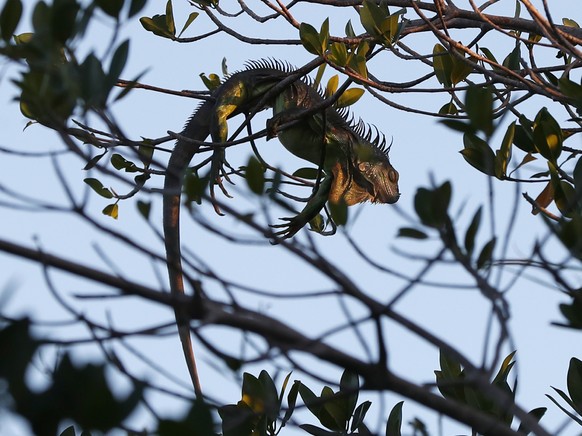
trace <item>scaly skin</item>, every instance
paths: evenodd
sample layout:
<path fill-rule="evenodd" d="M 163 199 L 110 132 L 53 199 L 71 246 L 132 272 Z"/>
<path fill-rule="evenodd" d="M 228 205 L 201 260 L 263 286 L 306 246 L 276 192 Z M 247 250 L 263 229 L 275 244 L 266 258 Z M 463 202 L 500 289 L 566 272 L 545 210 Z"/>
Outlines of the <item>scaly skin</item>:
<path fill-rule="evenodd" d="M 295 155 L 314 164 L 322 169 L 324 177 L 303 210 L 296 217 L 285 219 L 288 223 L 274 226 L 281 229 L 277 234 L 281 239 L 291 237 L 318 215 L 328 201 L 336 203 L 344 201 L 348 206 L 367 201 L 375 203 L 395 203 L 399 197 L 397 172 L 390 164 L 384 144 L 380 144 L 379 134 L 373 141 L 369 131 L 361 125 L 352 125 L 344 116 L 331 107 L 301 119 L 301 113 L 322 102 L 322 98 L 316 90 L 303 80 L 298 80 L 284 89 L 265 105 L 272 107 L 274 116 L 267 125 L 270 136 L 277 136 L 286 149 Z M 289 69 L 279 63 L 263 61 L 249 64 L 247 70 L 232 74 L 213 94 L 214 101 L 204 102 L 188 121 L 181 136 L 203 142 L 210 134 L 214 143 L 226 142 L 228 138 L 227 119 L 235 115 L 263 109 L 255 107 L 265 94 L 289 75 Z M 179 230 L 181 192 L 184 174 L 199 146 L 182 140 L 178 140 L 169 160 L 164 183 L 163 224 L 169 278 L 172 295 L 184 295 L 184 289 Z M 180 339 L 196 395 L 199 399 L 202 395 L 189 328 L 189 314 L 176 305 L 175 313 Z M 212 173 L 217 183 L 224 160 L 224 149 L 217 148 L 213 156 Z M 296 122 L 290 127 L 283 129 L 278 128 L 292 118 Z"/>

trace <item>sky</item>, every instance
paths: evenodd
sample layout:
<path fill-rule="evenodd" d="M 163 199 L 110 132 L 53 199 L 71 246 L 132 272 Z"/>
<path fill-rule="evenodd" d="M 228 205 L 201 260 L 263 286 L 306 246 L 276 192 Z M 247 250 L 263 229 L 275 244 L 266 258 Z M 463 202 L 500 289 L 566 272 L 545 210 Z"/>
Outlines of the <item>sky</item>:
<path fill-rule="evenodd" d="M 351 209 L 350 234 L 374 260 L 414 277 L 424 264 L 402 257 L 398 252 L 432 256 L 439 247 L 434 241 L 414 241 L 396 238 L 399 227 L 410 225 L 404 217 L 414 214 L 414 194 L 419 187 L 451 180 L 454 190 L 451 211 L 459 211 L 459 228 L 465 230 L 475 210 L 488 199 L 488 179 L 470 167 L 459 153 L 463 139 L 431 118 L 386 107 L 367 94 L 351 109 L 355 115 L 378 127 L 393 144 L 389 158 L 399 172 L 402 196 L 397 205 L 363 205 Z M 544 420 L 552 433 L 565 418 L 544 396 L 552 386 L 564 389 L 569 358 L 575 355 L 580 334 L 548 325 L 561 319 L 556 305 L 565 300 L 542 274 L 522 278 L 506 295 L 511 304 L 512 346 L 517 347 L 518 397 L 526 409 L 541 406 L 550 408 Z M 145 71 L 142 82 L 162 88 L 204 90 L 199 73 L 218 73 L 224 57 L 231 72 L 242 68 L 247 60 L 275 58 L 300 66 L 314 58 L 302 48 L 244 44 L 222 34 L 193 44 L 177 44 L 146 32 L 135 19 L 122 28 L 119 41 L 131 38 L 130 58 L 122 78 L 130 79 Z M 206 231 L 192 220 L 185 219 L 182 232 L 184 245 L 215 270 L 234 281 L 274 293 L 287 294 L 330 289 L 331 283 L 313 268 L 241 226 L 231 217 L 217 217 L 207 203 L 201 212 L 215 226 L 237 235 L 246 235 L 257 243 L 250 245 L 233 244 Z M 34 212 L 4 205 L 10 197 L 0 194 L 3 238 L 42 248 L 50 252 L 132 278 L 152 286 L 165 286 L 165 269 L 70 214 L 53 211 Z M 416 287 L 396 305 L 399 311 L 456 346 L 477 364 L 483 359 L 489 308 L 476 290 Z M 66 206 L 66 194 L 57 174 L 63 174 L 77 199 L 86 195 L 84 163 L 69 156 L 35 158 L 3 153 L 0 162 L 0 184 L 27 196 Z M 129 137 L 157 138 L 180 130 L 197 103 L 190 99 L 136 90 L 113 106 L 115 117 Z M 56 288 L 87 315 L 120 328 L 134 329 L 173 320 L 170 310 L 128 298 L 78 301 L 74 293 L 102 293 L 105 288 L 56 272 L 50 272 Z M 50 294 L 38 266 L 0 254 L 3 293 L 10 296 L 2 309 L 12 315 L 27 314 L 43 322 L 70 319 Z M 271 298 L 240 293 L 241 301 L 314 336 L 346 321 L 337 299 L 324 298 L 308 299 Z M 516 223 L 510 248 L 510 257 L 527 257 L 535 241 L 546 236 L 548 231 L 519 195 L 525 190 L 535 197 L 538 188 L 493 181 L 496 224 L 501 235 L 511 221 Z M 0 100 L 4 106 L 0 124 L 0 146 L 30 154 L 64 149 L 56 137 L 40 125 L 28 126 L 14 101 L 16 90 L 10 81 L 19 69 L 0 64 Z M 405 283 L 365 265 L 340 234 L 332 237 L 313 236 L 318 248 L 369 294 L 386 302 L 403 288 Z M 389 364 L 397 374 L 418 382 L 434 383 L 433 371 L 438 368 L 438 351 L 392 322 L 388 324 Z M 122 203 L 117 222 L 100 214 L 107 201 L 89 193 L 89 211 L 101 226 L 127 235 L 157 253 L 164 253 L 157 233 L 136 213 L 134 199 Z M 179 385 L 158 377 L 154 380 L 189 395 L 188 377 L 176 335 L 158 339 L 140 338 L 130 342 L 180 380 Z M 216 365 L 209 353 L 200 351 L 201 379 L 213 397 L 225 403 L 236 403 L 241 390 L 235 375 Z M 297 31 L 278 22 L 259 26 L 249 20 L 237 19 L 236 30 L 254 37 L 297 38 Z M 102 53 L 111 33 L 112 21 L 101 15 L 77 51 L 81 58 L 91 50 Z M 390 81 L 405 80 L 427 72 L 387 55 L 374 66 Z M 276 141 L 258 144 L 262 155 L 271 163 L 291 171 L 306 165 L 286 152 Z M 435 111 L 447 102 L 445 95 L 388 95 L 399 103 Z M 326 8 L 311 4 L 293 9 L 297 19 L 318 26 L 330 13 Z M 241 210 L 252 210 L 257 203 L 241 180 L 230 190 L 235 198 L 227 201 Z M 435 434 L 439 424 L 435 416 L 407 399 L 404 408 L 404 423 L 419 415 Z M 237 350 L 241 345 L 240 334 L 219 328 L 209 330 L 223 348 Z M 457 269 L 442 267 L 431 273 L 431 280 L 449 283 L 470 283 Z M 330 15 L 330 33 L 342 35 L 347 18 L 361 31 L 353 11 Z M 38 333 L 61 338 L 86 337 L 84 329 L 44 326 Z M 329 342 L 353 353 L 363 353 L 352 333 L 327 337 Z M 551 5 L 554 16 L 582 20 L 568 0 L 555 0 Z M 383 403 L 374 396 L 371 417 L 385 416 L 400 397 L 389 394 Z M 153 193 L 140 198 L 152 201 L 151 225 L 158 231 L 161 227 L 161 195 Z M 326 379 L 338 380 L 342 371 L 307 359 L 310 369 Z M 47 349 L 29 376 L 38 387 L 46 381 L 41 370 L 55 353 Z M 180 414 L 182 404 L 163 396 L 152 396 L 163 413 Z M 156 376 L 138 358 L 122 351 L 126 363 L 142 376 Z M 197 35 L 212 29 L 212 24 L 201 14 L 183 36 Z M 251 152 L 246 146 L 227 151 L 232 164 L 244 166 Z M 101 357 L 93 347 L 82 346 L 74 353 L 77 362 L 92 361 Z M 184 1 L 173 2 L 178 29 L 193 9 Z M 406 38 L 406 43 L 429 53 L 435 41 L 425 36 Z M 27 434 L 21 424 L 11 419 L 0 425 L 0 434 Z M 513 14 L 514 2 L 502 0 L 490 12 Z M 163 13 L 162 2 L 150 2 L 140 17 Z M 449 421 L 444 421 L 443 435 L 467 430 Z M 523 109 L 531 119 L 545 102 L 534 101 Z M 560 260 L 566 255 L 556 243 L 549 243 L 546 250 Z M 117 180 L 103 177 L 120 194 L 129 189 Z M 148 424 L 147 414 L 142 410 L 132 418 L 136 425 Z M 491 237 L 484 225 L 478 240 L 481 246 Z M 502 52 L 512 50 L 493 38 L 490 43 Z M 217 284 L 208 287 L 217 296 L 225 296 Z M 258 374 L 262 366 L 250 365 L 243 370 Z M 294 373 L 317 391 L 318 383 Z M 257 131 L 268 115 L 261 113 L 255 124 Z M 29 31 L 31 23 L 23 21 L 17 32 Z M 501 277 L 503 286 L 512 281 L 511 273 Z M 150 186 L 160 188 L 162 181 L 158 176 Z M 575 429 L 569 426 L 560 435 L 574 434 Z M 352 304 L 350 311 L 362 314 L 361 308 Z M 120 379 L 112 370 L 111 378 L 120 384 Z"/>

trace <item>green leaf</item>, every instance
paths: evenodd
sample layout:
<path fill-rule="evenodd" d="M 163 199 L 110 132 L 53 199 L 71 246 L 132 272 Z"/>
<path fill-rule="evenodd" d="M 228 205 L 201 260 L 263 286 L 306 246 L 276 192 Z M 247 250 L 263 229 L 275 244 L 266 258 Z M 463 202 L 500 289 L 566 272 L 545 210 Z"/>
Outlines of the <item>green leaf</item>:
<path fill-rule="evenodd" d="M 119 211 L 118 209 L 118 205 L 117 203 L 114 203 L 107 205 L 102 211 L 103 214 L 117 220 Z"/>
<path fill-rule="evenodd" d="M 265 412 L 271 422 L 275 421 L 277 419 L 279 412 L 279 402 L 277 390 L 275 385 L 270 375 L 263 369 L 260 373 L 258 378 L 262 385 L 263 389 L 263 400 Z"/>
<path fill-rule="evenodd" d="M 173 0 L 168 0 L 166 6 L 166 13 L 165 17 L 166 21 L 166 27 L 170 33 L 174 36 L 176 31 L 175 28 L 175 23 L 173 14 L 172 1 Z"/>
<path fill-rule="evenodd" d="M 521 55 L 520 49 L 520 45 L 518 43 L 515 48 L 508 55 L 503 62 L 503 66 L 511 70 L 516 71 L 521 71 L 520 59 Z"/>
<path fill-rule="evenodd" d="M 288 407 L 282 422 L 281 426 L 285 425 L 288 421 L 292 415 L 294 411 L 296 403 L 296 399 L 301 385 L 299 381 L 295 381 L 288 394 L 287 399 Z"/>
<path fill-rule="evenodd" d="M 109 199 L 113 198 L 113 196 L 112 192 L 108 189 L 104 187 L 100 181 L 94 178 L 86 178 L 85 177 L 84 182 L 88 185 L 99 195 L 105 198 Z"/>
<path fill-rule="evenodd" d="M 124 170 L 129 173 L 137 172 L 138 170 L 134 163 L 125 159 L 124 157 L 116 153 L 112 155 L 110 160 L 112 165 L 118 170 Z"/>
<path fill-rule="evenodd" d="M 351 23 L 351 20 L 348 20 L 347 24 L 346 22 L 345 30 L 346 36 L 350 38 L 355 38 L 356 36 L 355 32 Z"/>
<path fill-rule="evenodd" d="M 262 194 L 264 190 L 265 179 L 264 174 L 265 169 L 255 156 L 251 156 L 247 164 L 245 174 L 245 178 L 250 189 L 256 194 Z"/>
<path fill-rule="evenodd" d="M 451 79 L 451 75 L 453 68 L 453 66 L 450 54 L 447 52 L 446 48 L 439 44 L 436 44 L 433 49 L 433 67 L 437 80 L 445 87 L 451 87 L 452 84 Z"/>
<path fill-rule="evenodd" d="M 337 90 L 339 83 L 339 76 L 336 74 L 329 79 L 326 86 L 325 92 L 325 96 L 328 97 L 332 96 Z"/>
<path fill-rule="evenodd" d="M 185 200 L 185 204 L 190 204 L 194 202 L 198 204 L 201 204 L 203 194 L 205 189 L 209 182 L 209 177 L 199 177 L 197 173 L 188 171 L 185 176 L 183 184 L 184 186 Z"/>
<path fill-rule="evenodd" d="M 353 414 L 353 417 L 351 427 L 352 432 L 359 428 L 359 427 L 363 422 L 368 411 L 372 403 L 369 401 L 365 401 L 356 408 Z"/>
<path fill-rule="evenodd" d="M 414 203 L 416 212 L 424 225 L 435 228 L 439 228 L 443 226 L 448 218 L 447 210 L 450 202 L 451 190 L 451 186 L 449 182 L 445 182 L 439 187 L 431 190 L 424 188 L 419 188 L 415 194 Z"/>
<path fill-rule="evenodd" d="M 463 53 L 456 52 L 459 56 L 459 57 L 451 55 L 450 57 L 452 64 L 452 69 L 450 78 L 453 85 L 455 85 L 466 79 L 473 70 L 474 66 L 474 62 L 469 58 L 465 58 Z"/>
<path fill-rule="evenodd" d="M 331 216 L 336 225 L 340 226 L 346 224 L 348 220 L 348 207 L 343 197 L 339 202 L 335 202 L 329 201 L 328 203 L 330 211 Z"/>
<path fill-rule="evenodd" d="M 493 383 L 506 382 L 508 375 L 515 363 L 513 359 L 517 351 L 513 351 L 504 359 L 502 363 L 498 372 L 494 378 Z"/>
<path fill-rule="evenodd" d="M 265 407 L 264 401 L 265 395 L 264 385 L 253 375 L 245 372 L 243 375 L 242 392 L 242 401 L 256 414 L 260 414 L 264 413 Z"/>
<path fill-rule="evenodd" d="M 560 155 L 562 150 L 563 136 L 560 126 L 557 122 L 551 115 L 545 107 L 538 112 L 534 121 L 533 134 L 533 140 L 536 150 L 545 158 L 549 161 L 555 163 Z"/>
<path fill-rule="evenodd" d="M 185 23 L 183 27 L 178 36 L 178 38 L 181 37 L 181 36 L 184 32 L 192 23 L 198 16 L 200 14 L 197 12 L 193 12 L 189 14 L 188 18 Z"/>
<path fill-rule="evenodd" d="M 169 0 L 166 6 L 166 14 L 161 14 L 155 15 L 151 18 L 145 17 L 140 18 L 140 22 L 145 29 L 159 36 L 167 38 L 174 39 L 175 37 L 175 30 L 174 21 L 172 13 L 171 1 Z M 170 14 L 168 17 L 168 13 Z"/>
<path fill-rule="evenodd" d="M 467 133 L 463 136 L 463 140 L 465 147 L 461 152 L 461 153 L 468 163 L 483 173 L 491 176 L 495 176 L 495 156 L 488 143 L 475 135 L 473 134 Z"/>
<path fill-rule="evenodd" d="M 83 169 L 83 170 L 87 170 L 91 169 L 97 164 L 100 159 L 104 157 L 107 153 L 107 151 L 104 151 L 102 154 L 94 156 L 94 157 L 89 160 Z"/>
<path fill-rule="evenodd" d="M 110 84 L 110 86 L 114 86 L 121 74 L 126 64 L 129 52 L 129 47 L 130 43 L 129 40 L 126 40 L 117 48 L 112 58 L 109 70 L 107 77 Z"/>
<path fill-rule="evenodd" d="M 359 10 L 360 21 L 365 30 L 372 36 L 382 35 L 383 32 L 380 28 L 383 22 L 387 16 L 387 11 L 383 10 L 375 3 L 369 0 L 364 0 L 362 6 Z"/>
<path fill-rule="evenodd" d="M 574 20 L 569 18 L 563 18 L 562 21 L 565 26 L 579 29 L 580 27 L 578 23 Z"/>
<path fill-rule="evenodd" d="M 347 107 L 355 103 L 361 98 L 364 93 L 364 90 L 360 88 L 350 88 L 345 91 L 339 98 L 336 104 L 336 107 L 339 108 Z"/>
<path fill-rule="evenodd" d="M 107 77 L 104 72 L 100 60 L 91 52 L 80 66 L 80 76 L 81 94 L 85 101 L 85 108 L 104 108 L 110 89 Z"/>
<path fill-rule="evenodd" d="M 457 115 L 458 113 L 458 109 L 453 102 L 449 102 L 441 107 L 438 112 L 441 115 Z M 462 122 L 463 126 L 465 126 L 464 122 L 463 124 Z M 467 130 L 461 130 L 464 132 Z M 458 121 L 456 120 L 451 120 L 454 121 Z"/>
<path fill-rule="evenodd" d="M 307 386 L 300 382 L 297 382 L 299 386 L 298 391 L 305 405 L 313 415 L 317 417 L 319 415 L 319 411 L 321 404 L 318 399 L 318 398 Z"/>
<path fill-rule="evenodd" d="M 386 427 L 386 436 L 401 436 L 402 414 L 402 409 L 404 401 L 400 401 L 393 407 L 389 415 Z"/>
<path fill-rule="evenodd" d="M 477 269 L 482 269 L 488 266 L 491 260 L 495 246 L 496 242 L 496 237 L 493 237 L 483 248 L 477 260 Z"/>
<path fill-rule="evenodd" d="M 356 407 L 357 402 L 359 393 L 359 382 L 358 375 L 347 370 L 345 370 L 342 375 L 340 381 L 340 393 L 345 394 L 343 400 L 345 403 L 346 414 L 348 418 L 353 414 Z"/>
<path fill-rule="evenodd" d="M 307 23 L 301 23 L 299 30 L 300 35 L 300 39 L 305 49 L 309 52 L 315 55 L 320 55 L 324 52 L 321 51 L 321 43 L 319 38 L 319 34 L 314 27 Z"/>
<path fill-rule="evenodd" d="M 319 88 L 324 73 L 327 66 L 327 63 L 323 63 L 318 67 L 315 79 L 313 85 L 314 88 L 317 89 Z"/>
<path fill-rule="evenodd" d="M 348 61 L 348 54 L 347 49 L 345 44 L 340 42 L 333 42 L 331 45 L 331 53 L 327 56 L 331 61 L 340 66 L 346 66 Z"/>
<path fill-rule="evenodd" d="M 480 206 L 474 215 L 465 235 L 465 239 L 464 243 L 467 254 L 471 255 L 473 252 L 475 244 L 475 240 L 476 234 L 479 228 L 481 220 L 482 209 Z"/>
<path fill-rule="evenodd" d="M 513 143 L 515 145 L 523 151 L 527 153 L 537 153 L 533 141 L 532 135 L 532 131 L 530 126 L 531 122 L 524 117 L 520 117 L 520 125 L 516 125 L 514 130 L 514 134 Z"/>
<path fill-rule="evenodd" d="M 502 179 L 506 177 L 508 165 L 511 159 L 511 146 L 513 142 L 515 131 L 515 121 L 510 124 L 507 130 L 502 142 L 501 148 L 496 152 L 495 161 L 495 174 L 497 178 Z"/>
<path fill-rule="evenodd" d="M 466 93 L 465 104 L 465 110 L 471 124 L 476 130 L 484 132 L 487 137 L 491 136 L 493 132 L 493 96 L 491 90 L 487 87 L 480 87 L 472 85 L 469 88 Z"/>
<path fill-rule="evenodd" d="M 321 53 L 324 53 L 327 49 L 329 38 L 329 18 L 326 18 L 322 24 L 320 28 L 319 36 L 319 40 L 321 45 Z"/>
<path fill-rule="evenodd" d="M 316 179 L 320 176 L 320 172 L 319 169 L 313 168 L 306 167 L 296 170 L 293 174 L 293 176 L 302 178 L 315 180 Z"/>
<path fill-rule="evenodd" d="M 563 180 L 559 180 L 554 188 L 554 198 L 556 205 L 562 214 L 567 217 L 571 217 L 574 212 L 576 205 L 577 201 L 575 188 L 568 182 Z"/>
<path fill-rule="evenodd" d="M 565 77 L 560 78 L 558 82 L 560 90 L 562 93 L 572 100 L 572 104 L 578 109 L 578 111 L 582 110 L 582 85 L 579 84 L 572 81 L 567 77 L 563 76 Z"/>
<path fill-rule="evenodd" d="M 325 227 L 325 222 L 324 218 L 322 214 L 317 214 L 314 218 L 309 221 L 309 229 L 313 231 L 320 234 L 324 231 Z"/>
<path fill-rule="evenodd" d="M 403 227 L 405 228 L 400 228 L 398 232 L 397 237 L 405 237 L 422 240 L 423 239 L 427 239 L 428 235 L 424 232 L 420 230 L 413 228 L 409 228 Z"/>
<path fill-rule="evenodd" d="M 494 55 L 493 54 L 489 49 L 484 47 L 480 47 L 481 52 L 485 55 L 485 57 L 491 61 L 496 64 L 498 64 L 498 62 Z"/>
<path fill-rule="evenodd" d="M 221 82 L 220 77 L 216 74 L 212 73 L 207 77 L 204 73 L 200 73 L 199 76 L 208 90 L 213 91 L 218 88 L 221 84 Z"/>
<path fill-rule="evenodd" d="M 6 0 L 3 8 L 0 14 L 0 31 L 2 39 L 7 42 L 12 38 L 13 34 L 19 23 L 22 13 L 23 9 L 22 4 L 20 0 Z"/>

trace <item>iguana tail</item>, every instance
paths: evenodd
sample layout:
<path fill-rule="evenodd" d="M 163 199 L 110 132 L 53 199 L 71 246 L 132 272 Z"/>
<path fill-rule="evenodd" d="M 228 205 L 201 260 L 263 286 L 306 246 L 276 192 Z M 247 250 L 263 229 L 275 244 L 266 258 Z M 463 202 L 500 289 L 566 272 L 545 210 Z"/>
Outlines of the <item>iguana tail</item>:
<path fill-rule="evenodd" d="M 180 217 L 181 195 L 184 174 L 191 160 L 200 147 L 182 140 L 178 140 L 168 162 L 164 183 L 163 212 L 163 228 L 166 252 L 166 259 L 169 277 L 170 287 L 172 295 L 185 295 L 181 255 L 180 232 Z M 197 398 L 201 398 L 202 394 L 198 375 L 189 326 L 189 317 L 187 309 L 175 306 L 175 315 L 183 351 Z M 210 121 L 213 111 L 214 103 L 209 101 L 202 104 L 187 123 L 181 135 L 190 139 L 204 141 L 210 133 Z"/>

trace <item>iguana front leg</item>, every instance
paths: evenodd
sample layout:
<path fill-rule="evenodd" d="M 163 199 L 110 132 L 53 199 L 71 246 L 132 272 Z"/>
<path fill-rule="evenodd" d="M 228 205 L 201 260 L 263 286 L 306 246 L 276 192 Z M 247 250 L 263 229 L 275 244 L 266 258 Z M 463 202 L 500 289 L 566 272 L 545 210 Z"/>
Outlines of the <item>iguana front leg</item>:
<path fill-rule="evenodd" d="M 218 145 L 214 147 L 211 163 L 210 178 L 211 176 L 210 193 L 211 198 L 214 202 L 215 196 L 215 185 L 219 186 L 221 190 L 226 197 L 231 198 L 222 181 L 224 179 L 231 183 L 226 168 L 232 168 L 226 159 L 226 152 L 224 147 L 219 145 L 228 140 L 228 127 L 227 120 L 235 114 L 240 112 L 242 107 L 248 103 L 249 96 L 245 84 L 241 81 L 236 81 L 224 84 L 217 96 L 212 116 L 210 122 L 210 130 L 212 141 Z M 214 207 L 218 214 L 222 214 L 215 203 Z"/>
<path fill-rule="evenodd" d="M 328 200 L 333 182 L 333 175 L 330 174 L 325 176 L 301 212 L 295 216 L 290 218 L 282 218 L 283 221 L 287 221 L 285 224 L 271 225 L 272 228 L 281 229 L 274 234 L 283 239 L 287 239 L 293 236 L 319 214 Z"/>

